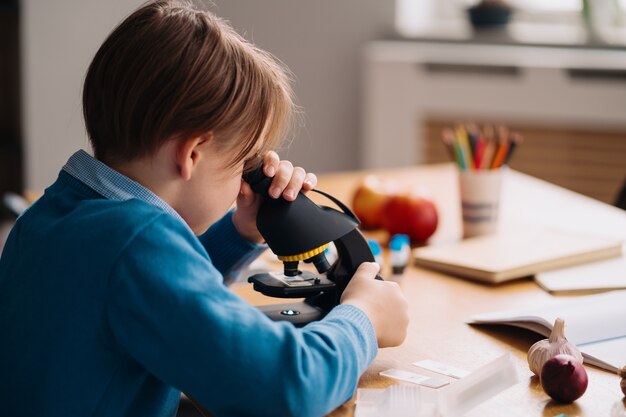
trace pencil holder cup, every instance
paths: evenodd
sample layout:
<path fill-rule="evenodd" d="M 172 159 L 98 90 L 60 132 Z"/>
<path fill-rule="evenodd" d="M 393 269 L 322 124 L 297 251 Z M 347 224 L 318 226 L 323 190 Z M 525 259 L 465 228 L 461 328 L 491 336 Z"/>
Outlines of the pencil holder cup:
<path fill-rule="evenodd" d="M 501 168 L 490 170 L 469 170 L 459 171 L 459 184 L 463 230 L 463 237 L 465 238 L 494 233 L 497 232 L 499 221 L 499 213 L 503 178 L 506 172 L 506 168 Z"/>

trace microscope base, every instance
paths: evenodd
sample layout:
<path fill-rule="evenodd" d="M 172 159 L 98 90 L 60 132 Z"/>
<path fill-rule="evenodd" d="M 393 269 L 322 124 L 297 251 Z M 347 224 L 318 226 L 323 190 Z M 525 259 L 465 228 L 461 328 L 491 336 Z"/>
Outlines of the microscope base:
<path fill-rule="evenodd" d="M 318 307 L 313 306 L 305 302 L 293 302 L 289 303 L 259 306 L 258 308 L 271 319 L 275 321 L 289 321 L 297 327 L 301 327 L 313 321 L 320 320 L 326 315 L 325 311 Z"/>

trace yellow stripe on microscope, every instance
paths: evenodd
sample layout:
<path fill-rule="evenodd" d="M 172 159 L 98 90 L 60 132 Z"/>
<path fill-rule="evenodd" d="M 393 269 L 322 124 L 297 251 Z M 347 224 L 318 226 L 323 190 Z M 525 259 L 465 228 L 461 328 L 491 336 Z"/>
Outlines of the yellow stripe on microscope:
<path fill-rule="evenodd" d="M 329 246 L 329 242 L 317 248 L 297 255 L 283 256 L 278 256 L 278 259 L 284 262 L 292 262 L 304 260 L 308 259 L 322 252 Z"/>

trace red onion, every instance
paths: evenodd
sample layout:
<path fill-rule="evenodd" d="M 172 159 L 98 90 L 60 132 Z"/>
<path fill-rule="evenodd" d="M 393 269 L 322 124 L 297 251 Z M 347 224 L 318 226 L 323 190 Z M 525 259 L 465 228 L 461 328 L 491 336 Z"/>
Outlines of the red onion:
<path fill-rule="evenodd" d="M 541 372 L 541 383 L 544 390 L 550 397 L 559 402 L 564 403 L 570 403 L 582 396 L 586 390 L 588 383 L 588 377 L 584 367 L 577 359 L 570 355 L 564 354 L 559 354 L 549 359 L 543 366 Z"/>

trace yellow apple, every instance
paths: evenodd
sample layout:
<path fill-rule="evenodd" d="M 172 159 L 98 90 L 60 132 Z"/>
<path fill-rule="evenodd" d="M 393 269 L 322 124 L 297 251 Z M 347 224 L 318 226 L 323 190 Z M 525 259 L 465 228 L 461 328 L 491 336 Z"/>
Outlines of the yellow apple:
<path fill-rule="evenodd" d="M 382 227 L 383 209 L 388 199 L 399 191 L 400 187 L 395 181 L 378 177 L 374 175 L 368 175 L 361 180 L 356 189 L 353 195 L 352 204 L 352 209 L 359 219 L 363 228 L 369 229 L 373 229 Z"/>

